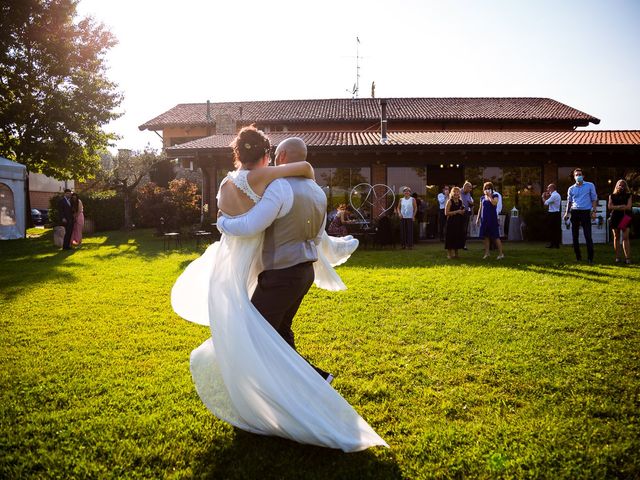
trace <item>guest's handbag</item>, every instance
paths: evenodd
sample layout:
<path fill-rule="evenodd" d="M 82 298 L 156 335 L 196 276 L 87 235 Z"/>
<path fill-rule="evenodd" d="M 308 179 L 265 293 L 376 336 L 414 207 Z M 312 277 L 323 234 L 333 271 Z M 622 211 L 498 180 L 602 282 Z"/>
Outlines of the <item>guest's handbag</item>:
<path fill-rule="evenodd" d="M 630 224 L 632 220 L 632 216 L 625 213 L 623 217 L 620 221 L 618 225 L 618 229 L 623 230 L 625 230 Z"/>

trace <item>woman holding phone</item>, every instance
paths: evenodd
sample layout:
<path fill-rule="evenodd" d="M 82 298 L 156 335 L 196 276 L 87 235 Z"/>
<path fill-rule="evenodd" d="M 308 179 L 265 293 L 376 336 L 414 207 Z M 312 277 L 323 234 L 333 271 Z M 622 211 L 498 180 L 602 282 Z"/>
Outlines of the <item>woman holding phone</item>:
<path fill-rule="evenodd" d="M 490 239 L 494 239 L 499 252 L 497 259 L 499 260 L 504 258 L 503 249 L 499 234 L 499 229 L 497 212 L 498 196 L 494 191 L 492 182 L 485 182 L 483 186 L 483 196 L 480 203 L 480 207 L 475 224 L 480 225 L 479 237 L 483 238 L 484 246 L 484 254 L 483 259 L 489 258 Z"/>

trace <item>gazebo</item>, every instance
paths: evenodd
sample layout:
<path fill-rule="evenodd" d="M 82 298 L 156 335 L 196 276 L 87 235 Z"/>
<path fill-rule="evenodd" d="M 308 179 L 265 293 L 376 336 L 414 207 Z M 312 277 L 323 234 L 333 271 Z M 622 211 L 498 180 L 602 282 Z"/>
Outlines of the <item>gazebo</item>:
<path fill-rule="evenodd" d="M 26 233 L 26 192 L 25 188 L 27 172 L 25 166 L 0 156 L 0 240 L 24 238 Z"/>

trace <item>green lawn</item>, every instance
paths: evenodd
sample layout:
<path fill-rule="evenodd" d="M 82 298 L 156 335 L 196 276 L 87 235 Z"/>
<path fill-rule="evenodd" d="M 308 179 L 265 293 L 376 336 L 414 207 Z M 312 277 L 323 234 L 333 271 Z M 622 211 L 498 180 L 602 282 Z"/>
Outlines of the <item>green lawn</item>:
<path fill-rule="evenodd" d="M 359 251 L 338 271 L 350 289 L 336 294 L 312 288 L 294 324 L 301 353 L 338 376 L 333 385 L 392 447 L 350 454 L 245 433 L 215 419 L 201 403 L 192 385 L 188 365 L 190 352 L 208 336 L 208 329 L 179 319 L 171 310 L 168 294 L 176 277 L 198 254 L 190 244 L 182 250 L 165 253 L 161 242 L 145 231 L 132 234 L 117 232 L 87 238 L 81 250 L 63 253 L 51 245 L 50 231 L 39 238 L 0 242 L 0 478 L 285 478 L 289 479 L 416 478 L 640 478 L 640 316 L 640 267 L 613 265 L 611 246 L 596 246 L 596 265 L 575 264 L 571 248 L 549 251 L 540 244 L 505 244 L 506 260 L 481 260 L 481 245 L 473 242 L 460 260 L 447 261 L 441 245 L 421 245 L 415 250 Z M 632 244 L 637 260 L 640 242 Z"/>

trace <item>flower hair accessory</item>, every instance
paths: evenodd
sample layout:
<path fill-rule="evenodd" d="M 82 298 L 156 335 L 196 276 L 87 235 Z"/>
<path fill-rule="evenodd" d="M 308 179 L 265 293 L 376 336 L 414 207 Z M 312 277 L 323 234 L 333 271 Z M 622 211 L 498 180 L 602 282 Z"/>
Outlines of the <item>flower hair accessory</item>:
<path fill-rule="evenodd" d="M 244 144 L 245 149 L 250 150 L 252 148 L 251 144 L 247 143 Z"/>

